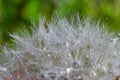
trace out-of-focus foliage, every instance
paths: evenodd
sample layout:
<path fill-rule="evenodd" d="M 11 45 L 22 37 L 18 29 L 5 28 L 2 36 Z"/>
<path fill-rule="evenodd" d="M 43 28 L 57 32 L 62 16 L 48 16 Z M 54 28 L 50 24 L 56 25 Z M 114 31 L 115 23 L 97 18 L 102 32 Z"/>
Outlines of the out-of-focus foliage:
<path fill-rule="evenodd" d="M 9 38 L 9 33 L 18 32 L 21 27 L 25 25 L 27 27 L 29 27 L 31 24 L 31 17 L 37 24 L 40 16 L 46 16 L 47 20 L 50 21 L 52 16 L 56 14 L 62 16 L 67 16 L 68 18 L 72 15 L 74 15 L 77 13 L 79 13 L 81 18 L 83 18 L 87 16 L 91 17 L 93 20 L 97 20 L 100 19 L 102 23 L 103 21 L 105 25 L 109 26 L 110 31 L 114 31 L 119 32 L 120 30 L 120 8 L 120 0 L 0 0 L 0 44 L 7 42 L 5 41 L 10 41 Z"/>

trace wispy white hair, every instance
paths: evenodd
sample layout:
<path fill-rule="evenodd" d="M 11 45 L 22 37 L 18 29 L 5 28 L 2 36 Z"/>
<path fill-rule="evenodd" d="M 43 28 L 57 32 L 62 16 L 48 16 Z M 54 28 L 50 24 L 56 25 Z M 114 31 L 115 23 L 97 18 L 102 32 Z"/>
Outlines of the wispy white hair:
<path fill-rule="evenodd" d="M 70 20 L 64 19 L 66 18 L 63 18 L 59 19 L 55 19 L 48 23 L 44 20 L 46 19 L 40 19 L 39 25 L 36 29 L 34 24 L 32 31 L 32 36 L 26 29 L 23 33 L 23 37 L 16 34 L 15 35 L 11 35 L 14 39 L 16 45 L 14 49 L 4 47 L 3 51 L 3 55 L 4 57 L 0 66 L 0 75 L 1 79 L 0 80 L 5 80 L 4 77 L 12 76 L 9 78 L 20 80 L 31 80 L 31 76 L 32 76 L 37 80 L 111 80 L 115 79 L 115 77 L 120 75 L 120 46 L 116 44 L 119 42 L 114 42 L 113 34 L 112 33 L 108 33 L 104 28 L 99 26 L 99 23 L 95 23 L 90 21 L 90 19 L 81 20 L 77 18 Z M 18 73 L 14 74 L 11 73 L 13 72 L 22 69 L 25 75 L 21 77 L 22 76 Z"/>

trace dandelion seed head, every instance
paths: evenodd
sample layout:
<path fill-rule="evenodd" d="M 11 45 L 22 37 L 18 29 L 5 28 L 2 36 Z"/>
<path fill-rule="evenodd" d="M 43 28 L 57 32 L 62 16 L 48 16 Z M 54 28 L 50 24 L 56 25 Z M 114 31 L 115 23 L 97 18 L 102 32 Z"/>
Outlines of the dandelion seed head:
<path fill-rule="evenodd" d="M 48 29 L 46 29 L 44 24 L 46 23 L 45 19 L 40 20 L 38 28 L 31 28 L 32 30 L 32 35 L 30 35 L 28 31 L 23 32 L 24 36 L 19 36 L 18 34 L 14 34 L 10 36 L 14 38 L 14 42 L 16 43 L 16 47 L 14 49 L 6 48 L 3 49 L 4 58 L 3 56 L 5 62 L 4 62 L 0 65 L 4 68 L 1 70 L 6 69 L 8 73 L 7 77 L 8 76 L 15 76 L 15 74 L 11 74 L 11 72 L 15 72 L 18 80 L 22 77 L 21 73 L 25 75 L 25 80 L 28 79 L 30 80 L 34 78 L 34 79 L 43 80 L 97 80 L 111 80 L 115 79 L 115 76 L 120 75 L 120 69 L 119 64 L 120 58 L 120 46 L 118 45 L 119 41 L 119 39 L 114 38 L 114 34 L 112 33 L 108 33 L 105 29 L 100 27 L 98 23 L 90 22 L 89 18 L 83 21 L 78 18 L 74 22 L 74 19 L 70 21 L 66 20 L 68 19 L 62 18 L 64 19 L 57 19 L 53 20 L 49 23 L 47 23 Z M 113 41 L 110 40 L 113 39 Z"/>

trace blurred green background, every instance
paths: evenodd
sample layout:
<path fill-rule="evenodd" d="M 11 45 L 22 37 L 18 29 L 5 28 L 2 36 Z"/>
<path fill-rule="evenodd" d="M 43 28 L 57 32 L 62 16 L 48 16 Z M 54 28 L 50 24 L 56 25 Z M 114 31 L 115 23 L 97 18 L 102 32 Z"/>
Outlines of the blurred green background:
<path fill-rule="evenodd" d="M 36 25 L 37 23 L 38 25 L 39 17 L 46 16 L 47 20 L 50 21 L 52 16 L 56 14 L 60 15 L 60 16 L 64 17 L 64 16 L 69 17 L 72 15 L 76 15 L 74 14 L 79 13 L 81 18 L 88 17 L 92 18 L 94 20 L 99 20 L 104 23 L 108 27 L 110 31 L 115 31 L 116 33 L 120 31 L 120 0 L 0 0 L 0 45 L 2 45 L 5 43 L 10 41 L 9 33 L 18 32 L 25 24 L 25 27 L 29 27 L 31 24 L 31 18 L 35 21 Z"/>

